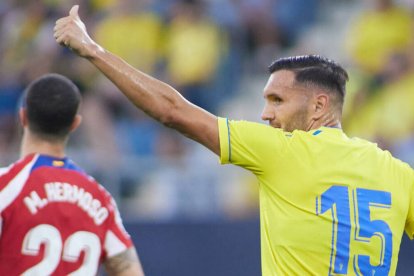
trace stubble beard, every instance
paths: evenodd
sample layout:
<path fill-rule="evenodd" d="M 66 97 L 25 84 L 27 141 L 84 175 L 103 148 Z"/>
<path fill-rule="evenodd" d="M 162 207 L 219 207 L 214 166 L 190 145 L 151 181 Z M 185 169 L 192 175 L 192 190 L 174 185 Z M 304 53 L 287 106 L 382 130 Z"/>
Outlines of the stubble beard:
<path fill-rule="evenodd" d="M 293 132 L 294 130 L 298 130 L 307 131 L 308 125 L 308 114 L 307 110 L 300 109 L 299 111 L 295 113 L 289 121 L 288 121 L 283 129 L 288 132 Z"/>

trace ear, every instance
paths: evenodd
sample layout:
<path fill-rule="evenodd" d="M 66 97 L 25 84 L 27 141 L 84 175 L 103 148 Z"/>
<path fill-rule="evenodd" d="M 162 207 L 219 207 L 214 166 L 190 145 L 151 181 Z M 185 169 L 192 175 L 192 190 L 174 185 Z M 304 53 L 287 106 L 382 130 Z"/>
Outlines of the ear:
<path fill-rule="evenodd" d="M 75 117 L 73 122 L 70 128 L 71 133 L 72 132 L 76 130 L 78 128 L 82 121 L 82 116 L 78 114 Z"/>
<path fill-rule="evenodd" d="M 312 118 L 315 120 L 317 120 L 321 118 L 328 110 L 328 108 L 330 100 L 329 95 L 328 95 L 325 93 L 317 93 L 316 95 L 315 93 L 314 103 L 312 113 L 313 113 Z"/>
<path fill-rule="evenodd" d="M 19 111 L 19 118 L 21 125 L 22 123 L 23 128 L 27 126 L 28 124 L 27 113 L 25 108 L 20 108 Z"/>

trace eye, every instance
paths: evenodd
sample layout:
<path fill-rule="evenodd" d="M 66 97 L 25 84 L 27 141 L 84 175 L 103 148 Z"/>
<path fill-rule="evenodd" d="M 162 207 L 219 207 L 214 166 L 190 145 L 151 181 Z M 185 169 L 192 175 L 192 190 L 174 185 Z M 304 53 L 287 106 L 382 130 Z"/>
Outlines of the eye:
<path fill-rule="evenodd" d="M 282 103 L 282 99 L 280 97 L 276 96 L 272 95 L 274 96 L 269 97 L 270 102 L 275 103 L 273 104 L 278 104 Z"/>

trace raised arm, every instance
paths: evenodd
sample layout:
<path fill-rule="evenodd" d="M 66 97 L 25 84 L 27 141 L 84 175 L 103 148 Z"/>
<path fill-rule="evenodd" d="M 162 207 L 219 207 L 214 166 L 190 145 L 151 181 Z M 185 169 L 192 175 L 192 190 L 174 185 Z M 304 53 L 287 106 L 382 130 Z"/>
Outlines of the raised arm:
<path fill-rule="evenodd" d="M 119 57 L 109 52 L 92 40 L 88 34 L 85 26 L 78 15 L 78 5 L 72 7 L 68 16 L 57 20 L 54 30 L 54 36 L 57 43 L 67 47 L 80 56 L 86 58 L 93 64 L 127 96 L 134 105 L 156 120 L 169 127 L 175 129 L 184 135 L 202 144 L 219 156 L 220 150 L 218 131 L 217 117 L 203 109 L 194 105 L 182 97 L 182 95 L 169 85 L 150 76 L 134 68 Z"/>

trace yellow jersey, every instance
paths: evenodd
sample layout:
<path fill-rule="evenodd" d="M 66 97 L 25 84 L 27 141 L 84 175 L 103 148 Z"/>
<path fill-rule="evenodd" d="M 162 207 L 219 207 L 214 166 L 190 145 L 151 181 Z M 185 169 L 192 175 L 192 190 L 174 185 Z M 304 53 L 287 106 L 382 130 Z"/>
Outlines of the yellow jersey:
<path fill-rule="evenodd" d="M 220 163 L 231 163 L 245 168 L 254 173 L 259 182 L 262 274 L 266 276 L 271 275 L 394 275 L 396 270 L 400 242 L 405 229 L 410 238 L 414 236 L 414 198 L 413 194 L 414 172 L 410 166 L 392 157 L 390 153 L 379 149 L 377 145 L 361 139 L 347 137 L 341 129 L 324 127 L 307 132 L 298 130 L 290 133 L 262 124 L 244 121 L 231 121 L 219 117 L 220 155 Z"/>

